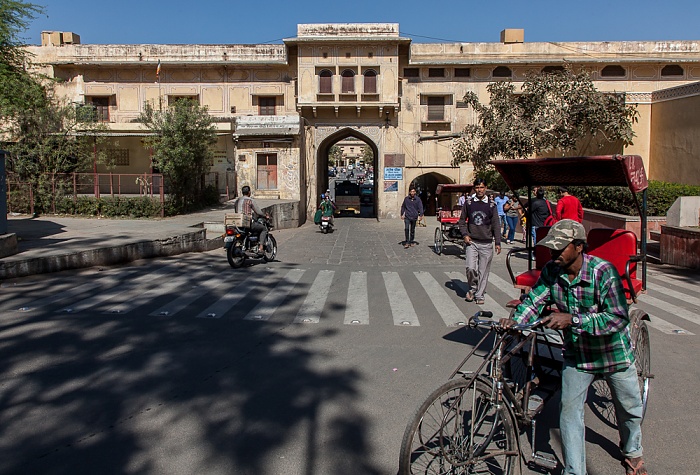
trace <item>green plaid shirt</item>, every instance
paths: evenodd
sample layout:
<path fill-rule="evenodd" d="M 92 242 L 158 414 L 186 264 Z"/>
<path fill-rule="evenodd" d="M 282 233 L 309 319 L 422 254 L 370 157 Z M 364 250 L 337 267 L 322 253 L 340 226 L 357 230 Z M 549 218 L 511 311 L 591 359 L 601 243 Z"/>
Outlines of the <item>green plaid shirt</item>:
<path fill-rule="evenodd" d="M 620 277 L 613 265 L 601 259 L 584 254 L 582 267 L 578 276 L 571 283 L 563 269 L 553 262 L 549 262 L 543 269 L 537 282 L 525 299 L 516 309 L 513 318 L 518 322 L 531 322 L 536 320 L 543 308 L 548 305 L 554 303 L 559 311 L 578 315 L 582 324 L 569 326 L 564 331 L 564 357 L 573 362 L 580 371 L 598 373 L 615 371 L 629 367 L 634 361 L 630 340 L 628 307 Z"/>

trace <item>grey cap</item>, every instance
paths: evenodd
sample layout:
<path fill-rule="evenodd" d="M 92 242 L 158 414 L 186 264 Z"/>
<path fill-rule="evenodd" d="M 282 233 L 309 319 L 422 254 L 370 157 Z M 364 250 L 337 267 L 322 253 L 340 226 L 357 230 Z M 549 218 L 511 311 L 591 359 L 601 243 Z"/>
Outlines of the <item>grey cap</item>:
<path fill-rule="evenodd" d="M 536 245 L 541 245 L 556 251 L 560 251 L 567 247 L 573 240 L 586 240 L 586 234 L 585 229 L 581 223 L 570 219 L 564 219 L 554 224 L 550 229 L 546 237 L 539 241 Z"/>

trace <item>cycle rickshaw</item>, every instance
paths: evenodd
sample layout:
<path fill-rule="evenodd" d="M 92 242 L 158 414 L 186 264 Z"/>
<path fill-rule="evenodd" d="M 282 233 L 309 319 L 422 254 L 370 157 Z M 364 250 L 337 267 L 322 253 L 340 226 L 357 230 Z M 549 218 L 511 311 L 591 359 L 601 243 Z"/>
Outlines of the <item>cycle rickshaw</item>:
<path fill-rule="evenodd" d="M 469 320 L 468 329 L 487 331 L 443 384 L 420 405 L 404 432 L 399 460 L 399 474 L 461 474 L 482 473 L 506 475 L 521 473 L 523 462 L 538 469 L 554 470 L 558 465 L 554 455 L 536 451 L 536 418 L 561 386 L 562 338 L 555 332 L 539 328 L 538 323 L 517 325 L 509 330 L 502 329 L 490 312 L 479 312 Z M 533 185 L 548 186 L 561 184 L 627 186 L 633 194 L 640 214 L 641 233 L 641 253 L 637 251 L 636 235 L 631 249 L 629 231 L 588 229 L 589 252 L 609 253 L 616 261 L 630 302 L 635 302 L 637 294 L 646 288 L 646 176 L 640 156 L 613 156 L 491 161 L 513 191 L 526 186 L 530 198 Z M 630 335 L 637 365 L 639 385 L 644 411 L 648 400 L 650 373 L 650 353 L 648 329 L 645 321 L 650 319 L 641 309 L 631 308 L 630 313 Z M 601 380 L 594 383 L 595 399 L 591 408 L 610 425 L 616 425 L 614 410 L 606 383 Z M 509 267 L 514 284 L 525 291 L 538 269 L 528 257 L 528 271 L 516 277 Z M 521 437 L 529 428 L 531 432 L 530 449 L 527 453 L 521 446 Z M 482 359 L 472 371 L 467 363 L 475 355 Z M 528 231 L 526 253 L 536 253 Z M 641 280 L 636 277 L 637 265 L 641 261 Z M 636 199 L 639 192 L 643 194 L 641 203 Z"/>
<path fill-rule="evenodd" d="M 461 210 L 461 206 L 457 204 L 459 198 L 463 193 L 466 197 L 472 192 L 473 184 L 439 184 L 436 189 L 437 215 L 438 226 L 435 231 L 434 238 L 434 250 L 439 255 L 442 253 L 445 241 L 453 243 L 459 246 L 463 252 L 464 249 L 464 241 L 457 225 L 460 218 Z"/>

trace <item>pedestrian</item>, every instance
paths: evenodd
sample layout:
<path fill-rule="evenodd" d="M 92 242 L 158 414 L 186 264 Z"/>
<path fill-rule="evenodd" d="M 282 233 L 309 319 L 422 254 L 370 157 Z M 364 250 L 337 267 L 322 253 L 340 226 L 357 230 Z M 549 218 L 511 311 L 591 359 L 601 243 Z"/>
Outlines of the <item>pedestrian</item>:
<path fill-rule="evenodd" d="M 405 235 L 404 248 L 408 248 L 416 244 L 414 240 L 416 223 L 418 219 L 423 217 L 424 211 L 422 201 L 416 195 L 416 188 L 412 186 L 409 191 L 409 195 L 406 196 L 402 204 L 400 213 L 405 225 Z"/>
<path fill-rule="evenodd" d="M 509 194 L 508 202 L 504 204 L 505 216 L 506 222 L 507 220 L 508 233 L 506 241 L 507 244 L 512 244 L 515 239 L 515 233 L 522 210 L 520 202 L 513 194 Z"/>
<path fill-rule="evenodd" d="M 540 310 L 552 301 L 559 310 L 543 318 L 543 325 L 551 329 L 563 331 L 564 339 L 562 381 L 560 412 L 560 428 L 564 459 L 564 475 L 586 475 L 584 408 L 588 389 L 597 376 L 603 377 L 610 387 L 617 418 L 621 449 L 627 474 L 642 475 L 647 474 L 643 459 L 641 424 L 643 409 L 634 355 L 630 340 L 628 307 L 621 279 L 614 266 L 606 261 L 586 254 L 586 233 L 582 224 L 570 219 L 565 219 L 553 225 L 546 236 L 537 244 L 550 248 L 552 259 L 543 268 L 538 281 L 514 312 L 511 319 L 501 319 L 500 324 L 507 328 L 517 323 L 531 323 L 540 317 Z"/>
<path fill-rule="evenodd" d="M 458 225 L 466 246 L 465 256 L 466 266 L 467 290 L 466 301 L 474 301 L 479 305 L 483 305 L 493 254 L 493 243 L 495 239 L 495 252 L 500 255 L 501 249 L 500 223 L 496 206 L 486 195 L 486 185 L 484 179 L 478 178 L 474 181 L 474 195 L 468 198 L 462 208 Z"/>
<path fill-rule="evenodd" d="M 536 242 L 536 229 L 543 226 L 552 226 L 554 219 L 551 204 L 544 198 L 545 194 L 545 190 L 541 187 L 537 187 L 535 190 L 535 198 L 531 200 L 529 207 L 532 227 L 531 233 L 533 247 Z"/>
<path fill-rule="evenodd" d="M 560 197 L 557 203 L 555 219 L 558 221 L 565 219 L 571 219 L 580 223 L 583 223 L 583 209 L 579 199 L 569 193 L 567 187 L 561 186 L 559 187 Z"/>
<path fill-rule="evenodd" d="M 498 215 L 500 222 L 500 226 L 502 230 L 501 234 L 504 239 L 506 238 L 506 232 L 507 228 L 506 215 L 504 208 L 504 206 L 509 200 L 502 189 L 499 194 L 494 200 L 497 206 Z"/>
<path fill-rule="evenodd" d="M 460 208 L 463 206 L 466 200 L 466 193 L 464 192 L 462 192 L 458 199 L 458 201 L 457 203 Z"/>

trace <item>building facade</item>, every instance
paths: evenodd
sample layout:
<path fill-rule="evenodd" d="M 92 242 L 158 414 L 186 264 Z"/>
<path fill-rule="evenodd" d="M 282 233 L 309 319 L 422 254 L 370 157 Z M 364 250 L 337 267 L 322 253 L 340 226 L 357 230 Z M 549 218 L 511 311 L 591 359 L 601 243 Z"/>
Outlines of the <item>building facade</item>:
<path fill-rule="evenodd" d="M 148 132 L 136 120 L 147 102 L 162 108 L 180 98 L 194 99 L 215 117 L 219 137 L 211 170 L 219 190 L 250 185 L 257 197 L 299 200 L 310 216 L 316 208 L 318 194 L 328 187 L 328 151 L 332 145 L 358 139 L 371 148 L 374 155 L 375 186 L 375 216 L 395 217 L 412 181 L 428 191 L 441 183 L 465 183 L 474 178 L 471 164 L 452 166 L 451 144 L 466 125 L 475 121 L 475 113 L 461 101 L 467 91 L 475 92 L 482 102 L 488 101 L 487 84 L 506 79 L 520 85 L 528 72 L 557 69 L 569 64 L 589 70 L 598 90 L 625 93 L 628 102 L 636 104 L 640 115 L 634 145 L 618 152 L 642 155 L 651 179 L 700 184 L 700 41 L 526 43 L 522 30 L 503 30 L 500 43 L 416 43 L 399 35 L 399 24 L 298 24 L 297 36 L 274 45 L 83 45 L 75 33 L 43 32 L 41 46 L 29 47 L 41 72 L 61 80 L 57 91 L 71 102 L 93 106 L 97 118 L 108 126 L 113 139 L 109 150 L 116 155 L 114 173 L 142 173 L 150 169 L 150 154 L 141 141 Z"/>

